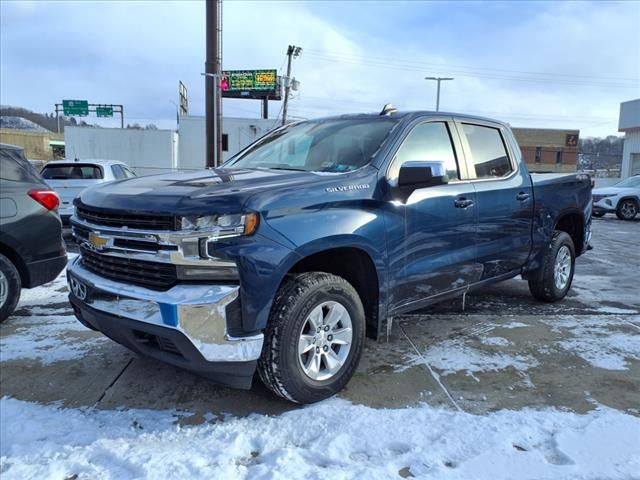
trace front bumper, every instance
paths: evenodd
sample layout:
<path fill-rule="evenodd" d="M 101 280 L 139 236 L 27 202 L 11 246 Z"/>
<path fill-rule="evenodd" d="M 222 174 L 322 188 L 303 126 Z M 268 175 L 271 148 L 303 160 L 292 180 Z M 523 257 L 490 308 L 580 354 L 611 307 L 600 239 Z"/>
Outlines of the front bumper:
<path fill-rule="evenodd" d="M 135 351 L 195 372 L 213 379 L 221 383 L 239 388 L 249 388 L 257 360 L 261 354 L 264 336 L 260 334 L 244 337 L 233 337 L 227 333 L 227 308 L 238 296 L 239 287 L 235 285 L 207 285 L 179 284 L 166 291 L 160 292 L 137 286 L 110 280 L 92 273 L 81 265 L 79 257 L 69 263 L 67 277 L 69 282 L 70 300 L 80 321 L 90 327 L 102 332 L 117 342 Z"/>
<path fill-rule="evenodd" d="M 593 202 L 592 209 L 595 213 L 616 213 L 617 200 L 618 201 L 616 197 L 606 197 L 604 198 Z"/>

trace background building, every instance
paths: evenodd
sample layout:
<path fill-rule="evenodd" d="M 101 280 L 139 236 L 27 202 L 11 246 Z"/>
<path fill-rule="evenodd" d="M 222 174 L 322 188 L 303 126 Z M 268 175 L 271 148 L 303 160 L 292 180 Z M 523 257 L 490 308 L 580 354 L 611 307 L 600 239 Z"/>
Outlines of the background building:
<path fill-rule="evenodd" d="M 223 130 L 222 135 L 222 160 L 226 161 L 241 150 L 274 128 L 280 125 L 279 121 L 272 119 L 238 118 L 225 117 L 222 123 Z M 179 165 L 181 169 L 198 169 L 206 167 L 206 121 L 204 116 L 182 116 L 178 127 L 179 141 Z"/>
<path fill-rule="evenodd" d="M 623 154 L 621 172 L 621 178 L 626 178 L 631 175 L 640 174 L 640 99 L 633 100 L 621 103 L 620 108 L 619 125 L 618 130 L 625 133 L 623 148 Z"/>
<path fill-rule="evenodd" d="M 22 146 L 26 157 L 30 160 L 52 160 L 58 158 L 64 158 L 64 150 L 60 148 L 63 139 L 63 135 L 47 131 L 29 131 L 10 128 L 0 128 L 0 143 Z"/>
<path fill-rule="evenodd" d="M 549 129 L 513 128 L 513 132 L 520 146 L 524 159 L 530 172 L 572 172 L 578 170 L 578 150 L 579 130 Z"/>
<path fill-rule="evenodd" d="M 66 126 L 64 135 L 66 155 L 66 159 L 104 159 L 119 160 L 127 164 L 139 175 L 162 173 L 174 170 L 194 170 L 206 168 L 206 155 L 205 116 L 181 116 L 178 130 L 99 128 L 76 127 Z M 278 125 L 278 121 L 271 119 L 224 118 L 222 140 L 223 162 Z"/>

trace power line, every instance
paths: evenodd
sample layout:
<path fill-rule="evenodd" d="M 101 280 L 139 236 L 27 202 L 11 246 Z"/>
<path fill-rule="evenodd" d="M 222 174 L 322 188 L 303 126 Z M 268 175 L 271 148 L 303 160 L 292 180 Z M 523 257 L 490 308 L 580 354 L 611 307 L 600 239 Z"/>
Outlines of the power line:
<path fill-rule="evenodd" d="M 640 88 L 640 83 L 634 84 L 615 83 L 605 82 L 593 82 L 578 80 L 527 77 L 503 74 L 494 74 L 479 72 L 441 65 L 427 67 L 427 63 L 413 65 L 390 61 L 367 61 L 354 59 L 350 59 L 328 54 L 316 54 L 310 53 L 308 56 L 320 61 L 335 63 L 337 61 L 348 64 L 357 65 L 366 67 L 390 69 L 419 72 L 424 73 L 425 69 L 437 74 L 455 74 L 459 76 L 492 79 L 538 83 L 558 84 L 578 86 L 594 86 L 612 88 L 629 88 L 636 89 Z"/>
<path fill-rule="evenodd" d="M 340 58 L 366 60 L 371 60 L 374 62 L 391 62 L 403 65 L 412 65 L 420 67 L 428 66 L 431 67 L 450 69 L 451 68 L 475 71 L 500 72 L 506 74 L 513 74 L 536 75 L 548 77 L 567 77 L 571 79 L 579 78 L 583 78 L 588 80 L 597 79 L 605 81 L 625 81 L 640 83 L 640 78 L 636 78 L 613 76 L 604 76 L 582 75 L 574 73 L 568 74 L 561 73 L 539 72 L 501 69 L 463 65 L 437 63 L 416 61 L 412 59 L 401 59 L 396 58 L 392 59 L 386 57 L 357 55 L 341 53 L 327 53 L 319 50 L 307 49 L 310 55 L 317 56 Z"/>

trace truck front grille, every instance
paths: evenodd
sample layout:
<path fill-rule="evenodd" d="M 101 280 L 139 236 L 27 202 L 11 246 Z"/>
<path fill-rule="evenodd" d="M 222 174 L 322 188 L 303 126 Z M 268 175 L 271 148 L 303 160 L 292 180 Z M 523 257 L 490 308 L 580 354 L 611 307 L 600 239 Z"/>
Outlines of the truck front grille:
<path fill-rule="evenodd" d="M 141 214 L 121 213 L 105 213 L 83 206 L 78 205 L 76 209 L 76 215 L 83 220 L 98 225 L 121 228 L 126 227 L 132 229 L 161 231 L 159 230 L 176 230 L 176 217 L 169 215 Z"/>
<path fill-rule="evenodd" d="M 84 246 L 80 246 L 80 251 L 82 259 L 82 264 L 88 269 L 102 276 L 118 280 L 156 290 L 166 290 L 177 283 L 177 277 L 176 266 L 171 264 L 152 262 L 106 255 L 90 250 Z"/>

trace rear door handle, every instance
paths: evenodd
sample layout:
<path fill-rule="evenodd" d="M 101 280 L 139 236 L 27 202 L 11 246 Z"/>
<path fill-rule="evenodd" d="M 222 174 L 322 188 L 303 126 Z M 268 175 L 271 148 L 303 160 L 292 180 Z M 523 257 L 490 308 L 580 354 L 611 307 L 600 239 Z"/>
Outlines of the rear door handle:
<path fill-rule="evenodd" d="M 529 199 L 530 197 L 529 193 L 521 192 L 517 194 L 516 199 L 519 201 L 524 201 Z"/>
<path fill-rule="evenodd" d="M 474 204 L 473 200 L 468 199 L 464 198 L 459 198 L 454 200 L 454 206 L 457 208 L 466 208 L 471 206 Z"/>

